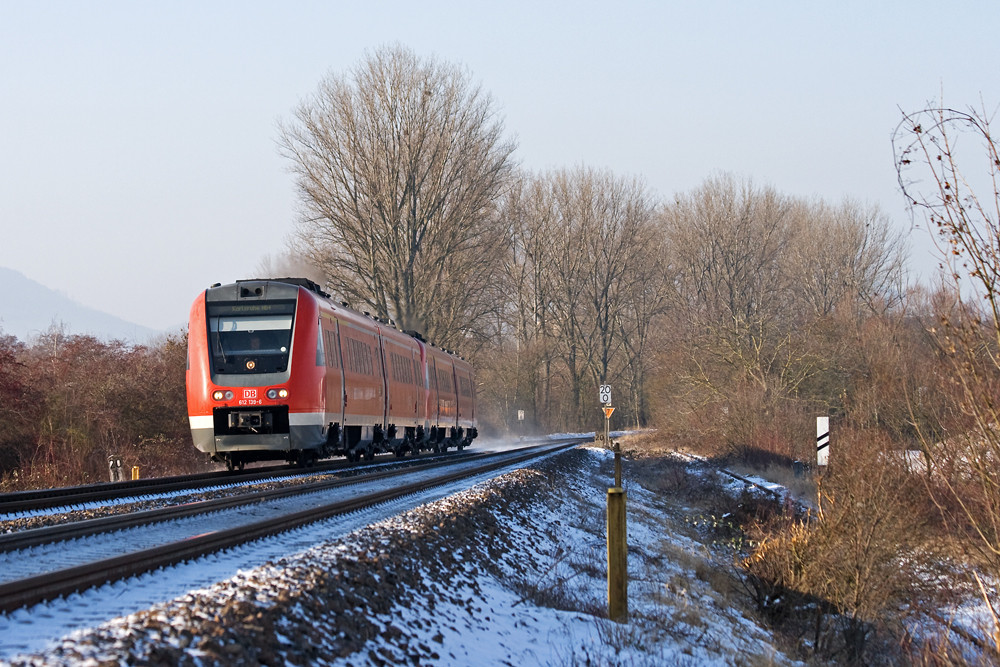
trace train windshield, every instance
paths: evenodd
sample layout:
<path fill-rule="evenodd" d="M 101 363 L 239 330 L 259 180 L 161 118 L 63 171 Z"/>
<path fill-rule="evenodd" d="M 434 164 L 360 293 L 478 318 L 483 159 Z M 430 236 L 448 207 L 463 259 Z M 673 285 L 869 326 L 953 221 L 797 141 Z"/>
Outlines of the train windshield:
<path fill-rule="evenodd" d="M 253 312 L 243 312 L 240 306 L 217 304 L 209 304 L 208 311 L 209 337 L 215 373 L 268 373 L 283 372 L 287 369 L 291 344 L 294 309 L 294 302 L 286 304 L 268 304 L 262 309 L 263 304 L 256 305 Z"/>

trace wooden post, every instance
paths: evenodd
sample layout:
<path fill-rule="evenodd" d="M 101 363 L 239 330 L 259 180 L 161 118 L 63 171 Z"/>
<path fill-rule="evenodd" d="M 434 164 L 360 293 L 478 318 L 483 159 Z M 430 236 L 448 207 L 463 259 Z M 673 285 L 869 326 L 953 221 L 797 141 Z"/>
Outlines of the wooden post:
<path fill-rule="evenodd" d="M 625 621 L 628 612 L 627 591 L 628 580 L 627 571 L 626 493 L 620 487 L 608 488 L 607 497 L 607 539 L 608 561 L 608 614 L 610 619 L 621 622 Z"/>
<path fill-rule="evenodd" d="M 613 446 L 614 454 L 615 484 L 615 488 L 622 488 L 622 474 L 621 455 L 620 444 L 616 441 Z"/>

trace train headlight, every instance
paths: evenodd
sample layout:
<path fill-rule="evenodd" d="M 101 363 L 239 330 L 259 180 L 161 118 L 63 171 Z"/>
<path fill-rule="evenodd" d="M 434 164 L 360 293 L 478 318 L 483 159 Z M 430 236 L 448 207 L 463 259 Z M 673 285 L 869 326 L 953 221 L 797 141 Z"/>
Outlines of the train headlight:
<path fill-rule="evenodd" d="M 282 399 L 287 398 L 288 394 L 288 390 L 283 388 L 281 389 L 275 389 L 273 388 L 268 390 L 266 394 L 268 398 L 273 400 L 278 399 Z"/>
<path fill-rule="evenodd" d="M 213 399 L 218 401 L 227 400 L 231 400 L 234 396 L 233 392 L 228 390 L 227 391 L 217 390 L 213 392 Z"/>

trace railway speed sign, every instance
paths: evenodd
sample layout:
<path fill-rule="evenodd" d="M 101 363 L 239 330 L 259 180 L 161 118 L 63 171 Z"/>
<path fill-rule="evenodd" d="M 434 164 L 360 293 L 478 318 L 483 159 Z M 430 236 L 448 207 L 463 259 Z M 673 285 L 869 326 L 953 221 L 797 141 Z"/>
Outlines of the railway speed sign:
<path fill-rule="evenodd" d="M 599 399 L 600 403 L 605 404 L 611 404 L 611 385 L 601 385 L 599 389 Z"/>

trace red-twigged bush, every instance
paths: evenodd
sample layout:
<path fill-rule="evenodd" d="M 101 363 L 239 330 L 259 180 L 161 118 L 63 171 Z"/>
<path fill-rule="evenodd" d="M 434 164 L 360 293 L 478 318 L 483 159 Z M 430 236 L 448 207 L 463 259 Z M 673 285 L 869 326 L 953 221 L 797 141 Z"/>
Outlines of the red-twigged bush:
<path fill-rule="evenodd" d="M 136 465 L 143 476 L 180 473 L 204 466 L 204 457 L 191 444 L 186 415 L 185 396 L 186 335 L 169 336 L 150 346 L 130 346 L 119 341 L 103 342 L 89 336 L 70 336 L 54 328 L 29 345 L 0 345 L 0 364 L 16 371 L 0 389 L 5 395 L 4 407 L 21 406 L 21 420 L 0 420 L 0 469 L 3 490 L 71 485 L 109 480 L 108 456 L 120 455 L 127 474 Z"/>

